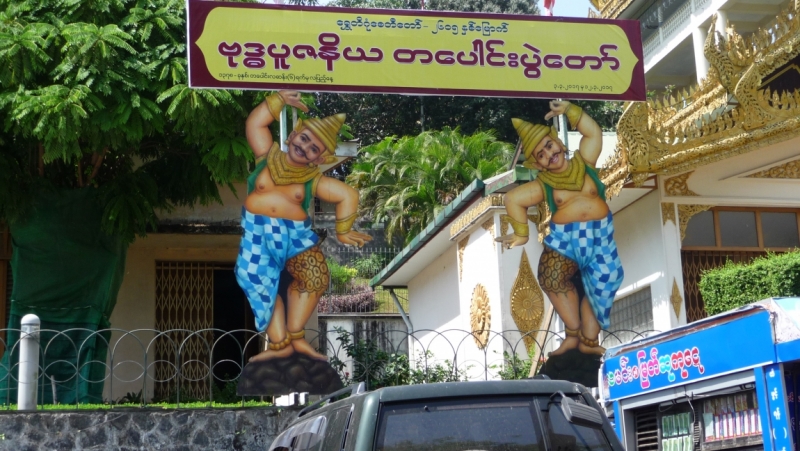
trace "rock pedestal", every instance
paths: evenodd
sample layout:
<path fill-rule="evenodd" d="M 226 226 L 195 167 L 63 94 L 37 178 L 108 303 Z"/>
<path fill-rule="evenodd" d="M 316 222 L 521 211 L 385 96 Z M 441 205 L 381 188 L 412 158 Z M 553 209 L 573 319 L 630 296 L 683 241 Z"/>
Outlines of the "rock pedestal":
<path fill-rule="evenodd" d="M 340 389 L 344 386 L 338 374 L 328 362 L 313 359 L 302 354 L 295 353 L 287 357 L 248 363 L 244 368 L 238 383 L 237 392 L 238 396 L 276 396 L 299 392 L 306 392 L 310 394 L 328 394 Z"/>

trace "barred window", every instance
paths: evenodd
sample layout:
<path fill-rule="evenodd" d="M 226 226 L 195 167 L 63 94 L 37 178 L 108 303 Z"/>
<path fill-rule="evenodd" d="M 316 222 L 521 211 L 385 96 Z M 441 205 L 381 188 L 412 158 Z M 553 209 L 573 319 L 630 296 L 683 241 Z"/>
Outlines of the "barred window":
<path fill-rule="evenodd" d="M 604 347 L 610 347 L 644 337 L 643 332 L 654 330 L 651 291 L 649 286 L 643 289 L 615 301 L 611 311 L 610 320 L 610 333 L 605 333 Z"/>
<path fill-rule="evenodd" d="M 715 207 L 710 210 L 698 213 L 690 218 L 685 230 L 685 235 L 682 241 L 682 249 L 699 250 L 717 250 L 721 249 L 744 250 L 767 249 L 779 252 L 787 251 L 800 246 L 800 210 L 796 209 Z"/>

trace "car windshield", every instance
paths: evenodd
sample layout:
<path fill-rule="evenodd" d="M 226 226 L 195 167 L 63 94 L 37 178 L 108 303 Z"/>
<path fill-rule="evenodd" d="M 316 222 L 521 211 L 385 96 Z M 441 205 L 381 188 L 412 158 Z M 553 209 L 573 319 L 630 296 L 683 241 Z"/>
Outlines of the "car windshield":
<path fill-rule="evenodd" d="M 383 406 L 380 415 L 378 435 L 375 449 L 381 451 L 479 451 L 536 451 L 544 448 L 532 404 L 533 396 L 513 398 L 481 398 L 389 404 Z"/>

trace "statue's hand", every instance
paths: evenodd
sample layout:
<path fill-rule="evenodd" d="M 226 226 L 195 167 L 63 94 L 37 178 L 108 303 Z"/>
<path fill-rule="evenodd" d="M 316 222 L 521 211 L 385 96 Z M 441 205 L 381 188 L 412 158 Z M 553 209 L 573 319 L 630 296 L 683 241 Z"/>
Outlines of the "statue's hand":
<path fill-rule="evenodd" d="M 342 244 L 355 246 L 362 247 L 367 242 L 372 240 L 372 236 L 353 230 L 352 230 L 345 234 L 337 234 L 337 238 Z"/>
<path fill-rule="evenodd" d="M 569 106 L 570 102 L 562 100 L 554 100 L 549 102 L 549 104 L 551 111 L 545 115 L 545 120 L 549 120 L 554 117 L 564 114 Z"/>
<path fill-rule="evenodd" d="M 504 248 L 510 249 L 514 247 L 523 245 L 527 243 L 530 237 L 524 237 L 516 235 L 512 233 L 499 237 L 494 241 L 501 243 Z"/>
<path fill-rule="evenodd" d="M 278 92 L 283 98 L 286 105 L 294 107 L 299 109 L 305 112 L 309 111 L 308 107 L 302 103 L 300 94 L 298 91 L 290 90 L 282 90 Z"/>

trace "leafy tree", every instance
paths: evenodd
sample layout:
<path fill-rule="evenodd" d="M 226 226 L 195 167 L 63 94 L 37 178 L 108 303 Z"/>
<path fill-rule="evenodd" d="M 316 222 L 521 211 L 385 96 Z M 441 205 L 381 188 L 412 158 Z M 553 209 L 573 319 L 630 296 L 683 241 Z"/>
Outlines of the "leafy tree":
<path fill-rule="evenodd" d="M 541 118 L 549 111 L 546 100 L 448 96 L 406 96 L 387 94 L 334 94 L 322 93 L 317 96 L 317 106 L 326 115 L 345 111 L 354 136 L 358 137 L 362 145 L 371 145 L 391 136 L 410 136 L 429 130 L 438 130 L 448 127 L 452 129 L 459 128 L 466 134 L 472 134 L 478 131 L 495 130 L 498 139 L 509 142 L 516 142 L 517 138 L 511 122 L 511 117 L 520 117 L 535 121 Z M 523 0 L 430 0 L 425 2 L 425 9 L 431 10 L 525 14 L 535 15 L 540 13 L 535 2 Z M 420 0 L 336 0 L 328 5 L 346 7 L 400 9 L 415 9 L 420 7 Z"/>
<path fill-rule="evenodd" d="M 389 137 L 378 143 L 361 149 L 361 157 L 352 167 L 352 171 L 347 180 L 350 185 L 360 190 L 362 209 L 375 221 L 384 223 L 387 237 L 390 241 L 396 236 L 402 237 L 407 242 L 420 232 L 424 227 L 474 179 L 486 179 L 506 170 L 515 150 L 510 144 L 498 141 L 492 132 L 479 132 L 465 137 L 458 129 L 445 128 L 440 131 L 426 132 L 416 136 L 399 138 Z"/>
<path fill-rule="evenodd" d="M 430 0 L 426 2 L 426 9 L 446 11 L 481 12 L 518 14 L 539 15 L 539 10 L 536 3 L 528 0 Z"/>
<path fill-rule="evenodd" d="M 33 312 L 43 319 L 42 327 L 58 330 L 76 326 L 90 330 L 106 328 L 122 280 L 127 244 L 153 229 L 157 223 L 156 210 L 220 201 L 217 185 L 245 178 L 251 154 L 243 134 L 245 117 L 257 100 L 252 93 L 217 90 L 193 90 L 187 86 L 184 0 L 20 1 L 0 0 L 0 218 L 9 224 L 14 244 L 12 265 L 14 277 L 10 327 L 18 328 L 20 316 Z M 95 353 L 86 358 L 105 361 L 103 340 L 92 334 L 96 346 L 86 346 Z M 85 364 L 83 380 L 102 380 L 102 369 Z M 66 392 L 58 401 L 66 402 L 74 396 Z M 70 337 L 80 344 L 82 337 Z"/>
<path fill-rule="evenodd" d="M 623 112 L 623 102 L 607 101 L 575 101 L 575 104 L 583 108 L 586 113 L 596 120 L 601 127 L 603 131 L 615 131 L 618 122 Z"/>

